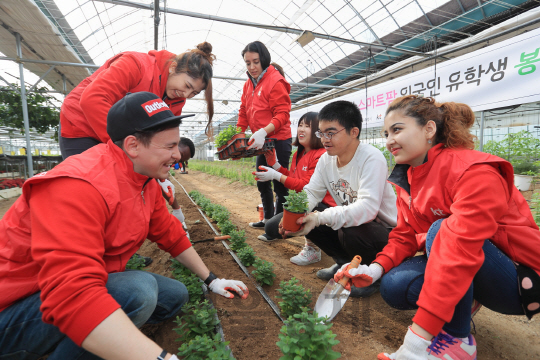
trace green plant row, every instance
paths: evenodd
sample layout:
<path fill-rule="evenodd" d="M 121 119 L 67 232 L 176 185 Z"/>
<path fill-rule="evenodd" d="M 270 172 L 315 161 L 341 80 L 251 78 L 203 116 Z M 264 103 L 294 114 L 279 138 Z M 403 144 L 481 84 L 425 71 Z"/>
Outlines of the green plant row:
<path fill-rule="evenodd" d="M 171 266 L 174 278 L 181 282 L 186 286 L 189 296 L 189 301 L 181 308 L 184 314 L 181 319 L 178 315 L 175 322 L 179 327 L 172 329 L 180 336 L 178 340 L 183 342 L 179 349 L 177 355 L 184 359 L 198 360 L 201 359 L 233 359 L 230 349 L 226 349 L 229 342 L 222 342 L 220 336 L 214 332 L 216 327 L 220 322 L 216 315 L 216 311 L 207 300 L 203 300 L 203 291 L 199 278 L 183 265 L 174 258 Z"/>
<path fill-rule="evenodd" d="M 223 217 L 219 220 L 213 219 L 218 222 L 218 226 L 224 235 L 230 235 L 230 247 L 233 251 L 237 252 L 242 263 L 246 266 L 254 265 L 255 269 L 251 272 L 257 282 L 263 285 L 273 285 L 273 281 L 276 276 L 273 271 L 273 263 L 261 259 L 255 256 L 255 252 L 253 250 L 246 242 L 246 237 L 245 230 L 238 230 L 236 226 L 228 219 L 229 215 L 227 210 L 227 217 Z M 201 208 L 207 215 L 212 214 L 212 216 L 217 209 L 222 209 L 221 205 L 212 204 L 212 202 L 199 192 L 195 190 L 189 193 L 189 195 Z"/>
<path fill-rule="evenodd" d="M 341 354 L 332 350 L 333 346 L 339 343 L 335 338 L 334 334 L 329 330 L 332 325 L 325 322 L 325 318 L 318 318 L 316 314 L 309 314 L 307 307 L 312 299 L 311 291 L 303 287 L 295 277 L 288 281 L 281 281 L 277 297 L 282 299 L 279 303 L 282 315 L 287 318 L 279 336 L 280 340 L 276 343 L 284 355 L 281 360 L 317 359 L 328 360 L 340 358 Z M 245 230 L 239 230 L 228 219 L 228 212 L 227 219 L 222 219 L 222 223 L 217 223 L 223 234 L 231 235 L 230 244 L 231 249 L 236 252 L 241 262 L 246 266 L 255 266 L 252 274 L 257 282 L 263 285 L 272 285 L 276 276 L 273 270 L 273 263 L 266 261 L 255 256 L 255 252 L 246 242 Z M 216 212 L 220 205 L 216 205 L 197 191 L 192 191 L 188 194 L 207 214 Z M 197 336 L 204 330 L 198 327 L 190 330 L 190 334 Z M 210 326 L 209 314 L 204 313 L 198 317 L 206 319 L 205 326 Z M 231 224 L 232 228 L 225 228 Z"/>
<path fill-rule="evenodd" d="M 229 160 L 227 161 L 219 161 L 190 160 L 190 169 L 191 169 L 207 173 L 211 175 L 217 176 L 240 182 L 249 185 L 256 185 L 256 182 L 252 173 L 254 172 L 255 162 L 250 160 L 255 160 L 255 158 L 251 158 L 247 159 L 243 159 L 236 161 Z"/>

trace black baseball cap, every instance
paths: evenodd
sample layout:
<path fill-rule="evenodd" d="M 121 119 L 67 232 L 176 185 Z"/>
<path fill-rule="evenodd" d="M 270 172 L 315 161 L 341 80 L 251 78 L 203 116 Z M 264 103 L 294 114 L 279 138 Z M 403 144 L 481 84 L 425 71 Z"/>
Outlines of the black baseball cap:
<path fill-rule="evenodd" d="M 107 132 L 113 142 L 124 139 L 124 138 L 137 132 L 149 129 L 170 122 L 188 117 L 194 116 L 194 114 L 175 116 L 164 101 L 155 94 L 148 92 L 139 92 L 135 93 L 128 93 L 111 107 L 107 116 Z"/>

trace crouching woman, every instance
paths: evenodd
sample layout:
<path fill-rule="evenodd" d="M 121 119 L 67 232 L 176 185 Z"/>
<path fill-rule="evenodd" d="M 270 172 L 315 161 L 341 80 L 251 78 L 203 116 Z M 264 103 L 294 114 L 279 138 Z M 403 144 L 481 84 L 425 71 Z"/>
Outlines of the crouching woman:
<path fill-rule="evenodd" d="M 418 309 L 401 347 L 393 354 L 379 354 L 378 359 L 428 359 L 467 359 L 476 359 L 476 341 L 470 333 L 470 319 L 481 303 L 491 310 L 504 314 L 532 316 L 540 310 L 540 233 L 526 202 L 513 183 L 513 169 L 510 163 L 498 157 L 474 150 L 473 136 L 469 130 L 476 118 L 468 105 L 456 103 L 437 103 L 434 99 L 406 96 L 393 101 L 386 112 L 384 131 L 387 138 L 387 148 L 393 155 L 397 164 L 388 180 L 397 187 L 398 225 L 390 233 L 388 245 L 377 256 L 371 265 L 348 271 L 343 269 L 334 276 L 339 280 L 345 274 L 351 275 L 354 286 L 367 286 L 382 276 L 380 292 L 385 301 L 393 307 L 402 310 Z M 423 255 L 415 256 L 420 251 Z"/>

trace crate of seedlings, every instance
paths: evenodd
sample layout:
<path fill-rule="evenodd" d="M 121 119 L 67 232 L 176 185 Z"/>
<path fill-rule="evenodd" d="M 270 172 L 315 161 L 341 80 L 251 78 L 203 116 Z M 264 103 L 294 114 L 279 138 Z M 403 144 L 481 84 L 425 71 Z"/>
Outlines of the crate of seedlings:
<path fill-rule="evenodd" d="M 217 153 L 219 160 L 225 160 L 231 158 L 246 158 L 255 156 L 263 154 L 268 150 L 274 149 L 276 139 L 271 138 L 265 139 L 265 142 L 262 148 L 257 150 L 255 149 L 248 149 L 249 145 L 248 144 L 249 138 L 243 137 L 245 138 L 237 138 L 232 140 L 227 146 Z"/>

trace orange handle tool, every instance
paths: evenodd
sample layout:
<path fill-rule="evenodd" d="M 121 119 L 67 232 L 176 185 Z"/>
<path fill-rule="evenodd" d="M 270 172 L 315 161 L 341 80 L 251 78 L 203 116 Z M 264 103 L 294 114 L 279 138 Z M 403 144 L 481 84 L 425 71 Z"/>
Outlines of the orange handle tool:
<path fill-rule="evenodd" d="M 215 237 L 202 240 L 195 241 L 191 242 L 194 243 L 192 244 L 201 242 L 216 241 L 230 239 L 231 236 L 229 235 L 224 235 L 222 236 L 217 236 Z"/>
<path fill-rule="evenodd" d="M 348 267 L 347 266 L 347 270 L 354 268 L 357 268 L 360 264 L 362 259 L 361 258 L 359 255 L 356 255 L 352 260 Z M 344 276 L 338 283 L 344 287 L 345 289 L 346 284 L 349 282 L 350 278 L 346 276 Z"/>

